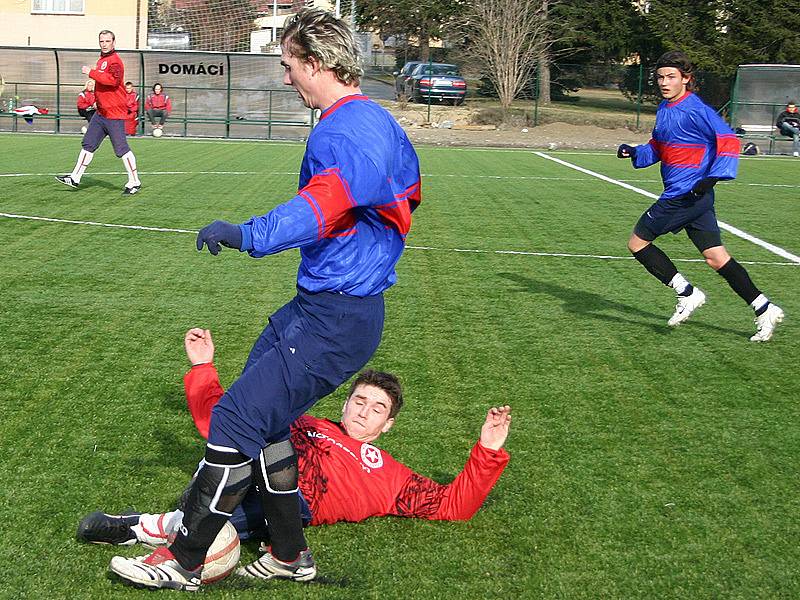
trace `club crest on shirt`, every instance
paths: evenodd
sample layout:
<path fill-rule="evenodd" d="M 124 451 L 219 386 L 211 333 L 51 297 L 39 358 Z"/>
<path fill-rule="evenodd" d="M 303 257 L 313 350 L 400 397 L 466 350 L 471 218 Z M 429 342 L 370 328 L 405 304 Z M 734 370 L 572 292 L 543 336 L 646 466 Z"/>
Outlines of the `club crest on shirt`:
<path fill-rule="evenodd" d="M 362 462 L 368 467 L 376 469 L 382 467 L 383 461 L 381 451 L 377 448 L 369 444 L 365 443 L 361 445 L 360 454 Z"/>
<path fill-rule="evenodd" d="M 101 71 L 106 69 L 107 65 L 107 61 L 103 61 L 101 64 L 100 69 Z"/>

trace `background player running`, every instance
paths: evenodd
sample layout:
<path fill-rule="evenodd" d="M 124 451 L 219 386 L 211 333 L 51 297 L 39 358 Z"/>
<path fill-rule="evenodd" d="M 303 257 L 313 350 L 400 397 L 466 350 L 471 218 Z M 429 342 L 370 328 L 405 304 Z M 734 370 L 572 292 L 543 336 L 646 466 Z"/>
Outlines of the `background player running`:
<path fill-rule="evenodd" d="M 305 415 L 292 424 L 291 439 L 299 457 L 299 483 L 304 519 L 314 526 L 339 522 L 358 522 L 371 517 L 388 515 L 436 520 L 468 520 L 475 514 L 500 476 L 509 460 L 509 454 L 503 449 L 511 424 L 510 406 L 490 408 L 481 429 L 479 441 L 474 445 L 464 468 L 450 484 L 444 485 L 416 473 L 373 444 L 392 427 L 403 402 L 403 391 L 397 377 L 388 373 L 364 371 L 351 384 L 340 423 Z M 183 515 L 179 510 L 166 513 L 117 516 L 96 512 L 84 518 L 78 528 L 78 539 L 89 542 L 127 545 L 139 542 L 162 546 Z M 193 366 L 184 377 L 187 404 L 199 432 L 206 438 L 212 409 L 223 393 L 213 361 L 214 345 L 209 331 L 195 328 L 188 331 L 184 339 L 187 356 Z M 257 492 L 252 488 L 230 519 L 243 539 L 268 539 L 262 507 Z"/>
<path fill-rule="evenodd" d="M 714 208 L 714 185 L 720 180 L 735 179 L 738 167 L 739 141 L 728 125 L 692 91 L 695 82 L 694 69 L 687 56 L 678 50 L 661 55 L 656 65 L 656 79 L 664 100 L 658 107 L 652 138 L 649 143 L 634 147 L 622 143 L 617 152 L 618 158 L 631 158 L 634 168 L 647 167 L 660 161 L 664 191 L 657 201 L 640 217 L 628 242 L 628 247 L 636 259 L 653 275 L 666 285 L 674 288 L 678 296 L 676 309 L 667 324 L 676 326 L 687 320 L 694 311 L 705 303 L 706 297 L 702 291 L 690 284 L 664 252 L 652 243 L 659 236 L 668 232 L 676 233 L 683 229 L 711 267 L 725 279 L 733 290 L 755 310 L 757 331 L 750 339 L 755 342 L 769 341 L 775 328 L 784 318 L 784 312 L 757 289 L 745 269 L 723 247 Z"/>
<path fill-rule="evenodd" d="M 136 194 L 141 187 L 134 155 L 127 143 L 125 129 L 128 112 L 127 94 L 124 83 L 124 64 L 115 49 L 115 35 L 112 31 L 104 30 L 99 33 L 99 43 L 101 54 L 94 69 L 87 66 L 82 67 L 81 71 L 95 81 L 95 95 L 97 110 L 88 125 L 82 141 L 82 147 L 75 166 L 71 174 L 55 177 L 58 181 L 72 188 L 77 188 L 87 167 L 91 162 L 95 152 L 107 135 L 110 139 L 116 156 L 121 158 L 128 175 L 128 181 L 123 189 L 123 194 Z"/>

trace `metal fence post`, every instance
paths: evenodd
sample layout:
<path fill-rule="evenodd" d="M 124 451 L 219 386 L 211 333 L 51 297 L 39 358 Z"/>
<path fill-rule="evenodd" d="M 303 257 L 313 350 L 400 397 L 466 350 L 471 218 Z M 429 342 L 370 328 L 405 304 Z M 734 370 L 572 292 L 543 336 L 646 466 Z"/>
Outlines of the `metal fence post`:
<path fill-rule="evenodd" d="M 145 88 L 146 84 L 145 79 L 144 52 L 139 51 L 140 73 L 140 102 L 143 102 L 145 98 Z M 145 115 L 144 109 L 140 111 L 140 106 L 137 104 L 137 119 L 141 111 L 141 117 L 139 120 L 139 124 L 138 128 L 143 136 L 146 130 Z M 144 104 L 141 104 L 141 108 L 143 109 Z"/>
<path fill-rule="evenodd" d="M 184 103 L 183 101 L 184 108 L 183 123 L 183 127 L 184 131 L 183 136 L 187 138 L 188 132 L 188 120 L 187 122 L 188 115 L 187 113 L 188 109 L 188 88 L 184 87 Z"/>
<path fill-rule="evenodd" d="M 227 69 L 227 94 L 226 117 L 225 125 L 226 127 L 226 132 L 225 137 L 228 138 L 230 137 L 230 119 L 231 97 L 231 70 L 230 55 L 226 53 Z"/>
<path fill-rule="evenodd" d="M 268 139 L 271 140 L 272 122 L 272 118 L 273 94 L 272 90 L 269 90 L 268 93 L 269 94 L 268 99 Z"/>
<path fill-rule="evenodd" d="M 429 53 L 429 65 L 428 63 L 429 71 L 428 75 L 429 79 L 428 98 L 427 121 L 429 125 L 431 122 L 431 104 L 433 84 L 432 63 L 432 57 Z"/>
<path fill-rule="evenodd" d="M 540 90 L 540 79 L 541 71 L 538 67 L 535 71 L 534 86 L 534 127 L 538 126 L 538 113 Z"/>
<path fill-rule="evenodd" d="M 60 113 L 61 109 L 60 98 L 60 67 L 58 51 L 54 49 L 54 53 L 56 69 L 56 104 L 55 127 L 55 133 L 60 133 Z"/>

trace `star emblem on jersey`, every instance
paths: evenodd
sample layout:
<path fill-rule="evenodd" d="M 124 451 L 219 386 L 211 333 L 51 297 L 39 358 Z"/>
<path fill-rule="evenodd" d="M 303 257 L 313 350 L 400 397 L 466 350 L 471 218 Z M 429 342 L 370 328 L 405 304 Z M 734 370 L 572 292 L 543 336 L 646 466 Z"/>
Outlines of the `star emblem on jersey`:
<path fill-rule="evenodd" d="M 376 469 L 383 466 L 383 460 L 381 452 L 378 448 L 366 443 L 361 445 L 360 453 L 362 462 L 368 467 Z"/>

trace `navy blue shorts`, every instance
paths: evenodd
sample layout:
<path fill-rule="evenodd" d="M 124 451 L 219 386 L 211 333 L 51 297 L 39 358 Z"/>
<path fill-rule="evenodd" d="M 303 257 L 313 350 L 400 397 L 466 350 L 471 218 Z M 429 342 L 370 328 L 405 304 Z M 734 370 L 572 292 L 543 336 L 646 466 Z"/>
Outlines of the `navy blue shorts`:
<path fill-rule="evenodd" d="M 362 298 L 327 292 L 313 294 L 299 289 L 297 295 L 272 315 L 267 326 L 254 345 L 242 374 L 229 388 L 213 408 L 208 440 L 210 444 L 234 448 L 257 461 L 262 448 L 269 444 L 288 439 L 290 425 L 320 399 L 334 391 L 364 366 L 378 347 L 382 334 L 384 318 L 383 295 L 370 296 Z"/>
<path fill-rule="evenodd" d="M 253 539 L 267 540 L 269 536 L 260 495 L 255 486 L 251 486 L 241 503 L 235 508 L 230 520 L 237 531 L 241 540 Z M 312 519 L 312 515 L 309 504 L 298 490 L 298 498 L 302 522 L 304 527 L 309 525 Z"/>
<path fill-rule="evenodd" d="M 719 238 L 719 229 L 714 208 L 714 190 L 712 189 L 705 194 L 699 197 L 692 194 L 670 199 L 660 199 L 655 203 L 641 216 L 634 229 L 634 233 L 640 238 L 647 241 L 652 241 L 659 236 L 669 232 L 676 234 L 683 229 L 699 231 L 714 235 Z"/>
<path fill-rule="evenodd" d="M 98 111 L 90 120 L 82 141 L 82 148 L 88 152 L 95 152 L 107 135 L 111 140 L 114 151 L 117 157 L 121 157 L 130 151 L 126 138 L 125 131 L 125 120 L 119 119 L 108 119 L 104 117 Z"/>

